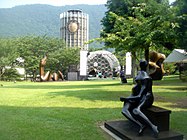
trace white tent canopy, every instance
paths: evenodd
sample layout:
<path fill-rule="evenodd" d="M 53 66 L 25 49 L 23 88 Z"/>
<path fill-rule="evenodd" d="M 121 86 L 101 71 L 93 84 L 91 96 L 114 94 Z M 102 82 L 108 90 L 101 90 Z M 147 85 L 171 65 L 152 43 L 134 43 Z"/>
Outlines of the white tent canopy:
<path fill-rule="evenodd" d="M 170 55 L 168 55 L 168 56 L 165 60 L 164 62 L 167 63 L 171 63 L 174 62 L 172 63 L 181 62 L 185 62 L 187 58 L 187 52 L 185 50 L 179 49 L 174 49 Z"/>

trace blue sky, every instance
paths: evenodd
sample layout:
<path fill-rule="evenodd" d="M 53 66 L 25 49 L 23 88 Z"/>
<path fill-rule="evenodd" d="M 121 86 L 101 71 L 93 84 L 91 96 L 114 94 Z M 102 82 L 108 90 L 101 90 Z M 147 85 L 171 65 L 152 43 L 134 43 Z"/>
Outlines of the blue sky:
<path fill-rule="evenodd" d="M 34 4 L 47 4 L 55 6 L 73 5 L 76 4 L 87 4 L 91 5 L 100 4 L 105 4 L 107 0 L 0 0 L 0 8 L 9 8 L 19 5 Z M 170 2 L 176 1 L 174 0 L 170 0 Z"/>

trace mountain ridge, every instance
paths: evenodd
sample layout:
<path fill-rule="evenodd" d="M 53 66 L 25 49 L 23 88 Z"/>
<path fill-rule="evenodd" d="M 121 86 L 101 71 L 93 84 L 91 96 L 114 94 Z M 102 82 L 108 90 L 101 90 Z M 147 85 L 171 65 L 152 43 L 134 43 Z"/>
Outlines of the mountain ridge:
<path fill-rule="evenodd" d="M 43 4 L 31 4 L 29 5 L 25 5 L 17 6 L 10 8 L 0 8 L 0 37 L 10 37 L 30 35 L 39 35 L 37 36 L 45 35 L 55 37 L 60 37 L 60 14 L 69 10 L 74 9 L 79 9 L 88 14 L 89 16 L 89 33 L 90 31 L 89 38 L 91 39 L 99 37 L 99 34 L 102 27 L 101 26 L 101 20 L 104 16 L 106 9 L 105 5 L 88 5 L 84 4 L 74 5 L 58 6 L 54 6 Z"/>

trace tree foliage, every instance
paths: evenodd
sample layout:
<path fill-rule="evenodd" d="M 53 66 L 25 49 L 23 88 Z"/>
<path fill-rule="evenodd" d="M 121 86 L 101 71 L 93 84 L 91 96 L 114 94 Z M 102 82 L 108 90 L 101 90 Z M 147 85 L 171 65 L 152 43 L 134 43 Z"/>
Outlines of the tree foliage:
<path fill-rule="evenodd" d="M 5 69 L 5 70 L 1 78 L 2 80 L 6 80 L 11 81 L 20 80 L 21 78 L 21 76 L 16 69 L 12 68 L 9 68 Z"/>
<path fill-rule="evenodd" d="M 56 72 L 59 70 L 62 72 L 67 72 L 69 64 L 70 65 L 78 65 L 79 63 L 79 49 L 71 48 L 66 48 L 63 40 L 56 38 L 49 37 L 45 36 L 25 36 L 23 37 L 7 39 L 1 39 L 0 42 L 0 60 L 1 76 L 4 71 L 2 70 L 7 66 L 12 66 L 19 65 L 25 68 L 26 74 L 33 75 L 33 79 L 35 79 L 37 74 L 39 74 L 39 65 L 42 58 L 46 55 L 47 55 L 47 63 L 45 67 L 45 71 Z M 17 58 L 21 58 L 24 62 L 19 61 Z"/>
<path fill-rule="evenodd" d="M 176 0 L 176 2 L 172 4 L 174 11 L 175 9 L 175 13 L 178 18 L 177 17 L 178 21 L 177 21 L 179 24 L 179 28 L 177 28 L 176 33 L 177 31 L 178 39 L 178 44 L 179 48 L 187 49 L 187 1 L 185 0 Z"/>
<path fill-rule="evenodd" d="M 63 73 L 67 73 L 68 69 L 70 65 L 79 65 L 80 59 L 80 53 L 79 55 L 80 50 L 77 48 L 59 48 L 59 49 L 54 51 L 50 53 L 49 52 L 46 68 L 53 72 L 57 72 L 59 70 L 63 72 Z"/>
<path fill-rule="evenodd" d="M 15 45 L 14 47 L 15 40 L 13 39 L 0 39 L 0 81 L 1 79 L 1 78 L 5 72 L 5 68 L 8 66 L 12 67 L 13 65 L 13 64 L 18 56 L 17 49 Z"/>
<path fill-rule="evenodd" d="M 116 5 L 114 0 L 108 0 L 107 5 L 108 11 L 106 12 L 106 16 L 102 19 L 103 30 L 101 33 L 102 40 L 105 42 L 108 47 L 116 48 L 116 51 L 124 51 L 138 52 L 144 49 L 145 53 L 145 57 L 147 61 L 148 57 L 148 53 L 150 48 L 158 49 L 163 50 L 162 48 L 173 49 L 176 43 L 176 35 L 173 29 L 178 25 L 175 22 L 175 18 L 170 8 L 167 0 L 132 0 L 134 1 L 126 0 L 120 0 L 121 5 Z M 123 5 L 124 9 L 122 11 L 121 9 Z"/>

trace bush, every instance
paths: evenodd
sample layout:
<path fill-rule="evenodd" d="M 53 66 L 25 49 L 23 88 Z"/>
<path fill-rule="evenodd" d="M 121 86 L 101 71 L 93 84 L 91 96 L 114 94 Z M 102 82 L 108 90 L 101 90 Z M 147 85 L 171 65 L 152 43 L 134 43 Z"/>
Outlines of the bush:
<path fill-rule="evenodd" d="M 1 76 L 2 80 L 9 81 L 20 80 L 21 76 L 17 71 L 16 69 L 12 68 L 8 69 L 5 69 L 5 71 L 2 76 L 2 78 Z"/>
<path fill-rule="evenodd" d="M 185 82 L 187 81 L 187 69 L 186 71 L 182 71 L 180 75 L 180 79 Z"/>
<path fill-rule="evenodd" d="M 164 70 L 165 70 L 167 74 L 172 74 L 176 72 L 176 65 L 175 67 L 174 63 L 164 63 Z"/>

